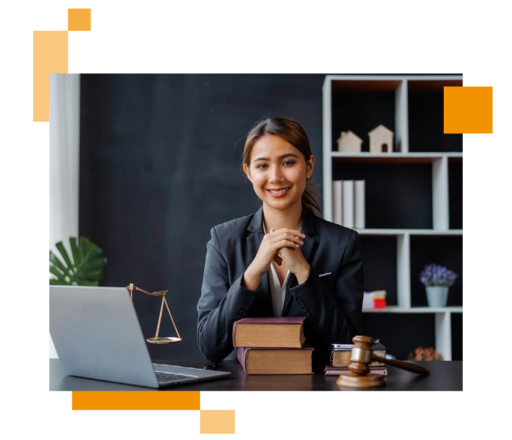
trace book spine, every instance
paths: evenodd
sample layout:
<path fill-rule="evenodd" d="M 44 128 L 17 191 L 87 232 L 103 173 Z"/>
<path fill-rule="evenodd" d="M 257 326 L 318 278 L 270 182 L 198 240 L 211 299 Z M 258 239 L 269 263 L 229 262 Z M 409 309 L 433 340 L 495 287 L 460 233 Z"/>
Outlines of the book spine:
<path fill-rule="evenodd" d="M 365 180 L 356 180 L 354 183 L 355 207 L 355 219 L 354 221 L 356 229 L 365 229 Z"/>
<path fill-rule="evenodd" d="M 343 199 L 342 204 L 343 202 L 342 212 L 343 210 L 343 226 L 350 228 L 354 228 L 354 180 L 344 180 L 342 185 Z"/>
<path fill-rule="evenodd" d="M 238 323 L 236 320 L 233 325 L 232 336 L 232 342 L 234 347 L 239 347 L 236 344 L 236 328 Z"/>
<path fill-rule="evenodd" d="M 246 368 L 246 364 L 247 350 L 243 347 L 238 347 L 237 350 L 237 356 L 238 360 L 242 367 L 245 373 L 247 374 Z"/>
<path fill-rule="evenodd" d="M 337 224 L 342 225 L 342 180 L 332 181 L 333 209 L 333 223 Z"/>

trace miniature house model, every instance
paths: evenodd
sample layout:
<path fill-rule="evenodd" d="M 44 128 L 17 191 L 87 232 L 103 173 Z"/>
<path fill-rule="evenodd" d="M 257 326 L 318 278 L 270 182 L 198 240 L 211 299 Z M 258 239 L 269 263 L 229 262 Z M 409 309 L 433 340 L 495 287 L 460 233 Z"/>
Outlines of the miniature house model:
<path fill-rule="evenodd" d="M 368 133 L 370 140 L 370 153 L 392 153 L 393 149 L 393 139 L 394 133 L 383 125 L 379 125 Z"/>
<path fill-rule="evenodd" d="M 348 153 L 361 153 L 361 145 L 363 141 L 350 130 L 346 132 L 341 132 L 340 138 L 337 140 L 338 146 L 338 151 Z"/>

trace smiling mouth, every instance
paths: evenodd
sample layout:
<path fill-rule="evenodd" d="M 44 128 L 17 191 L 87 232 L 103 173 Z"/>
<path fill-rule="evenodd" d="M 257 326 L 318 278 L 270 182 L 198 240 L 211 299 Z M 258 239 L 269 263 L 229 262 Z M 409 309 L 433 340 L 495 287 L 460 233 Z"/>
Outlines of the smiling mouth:
<path fill-rule="evenodd" d="M 280 189 L 272 190 L 269 189 L 268 191 L 273 194 L 278 194 L 283 193 L 289 190 L 290 188 L 289 186 L 288 188 L 284 188 Z"/>

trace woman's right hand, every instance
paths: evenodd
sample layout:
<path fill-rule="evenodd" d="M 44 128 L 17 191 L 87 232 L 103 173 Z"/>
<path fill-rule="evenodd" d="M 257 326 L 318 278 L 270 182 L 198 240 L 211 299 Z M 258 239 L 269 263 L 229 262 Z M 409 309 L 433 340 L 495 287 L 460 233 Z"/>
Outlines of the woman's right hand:
<path fill-rule="evenodd" d="M 273 260 L 280 249 L 285 248 L 298 249 L 303 243 L 301 239 L 307 237 L 300 232 L 292 229 L 283 228 L 276 231 L 273 229 L 265 235 L 260 246 L 257 254 L 253 261 L 244 273 L 243 282 L 244 286 L 250 290 L 257 290 L 263 275 L 269 270 Z"/>

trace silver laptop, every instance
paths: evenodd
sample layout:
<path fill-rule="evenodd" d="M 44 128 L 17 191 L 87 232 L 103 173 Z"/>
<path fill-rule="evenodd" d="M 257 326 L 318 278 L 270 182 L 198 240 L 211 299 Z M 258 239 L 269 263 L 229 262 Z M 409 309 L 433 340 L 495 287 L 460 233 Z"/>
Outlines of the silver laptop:
<path fill-rule="evenodd" d="M 232 373 L 158 364 L 153 364 L 129 293 L 126 288 L 67 286 L 50 286 L 50 331 L 64 374 L 69 375 L 155 388 L 224 377 Z"/>

